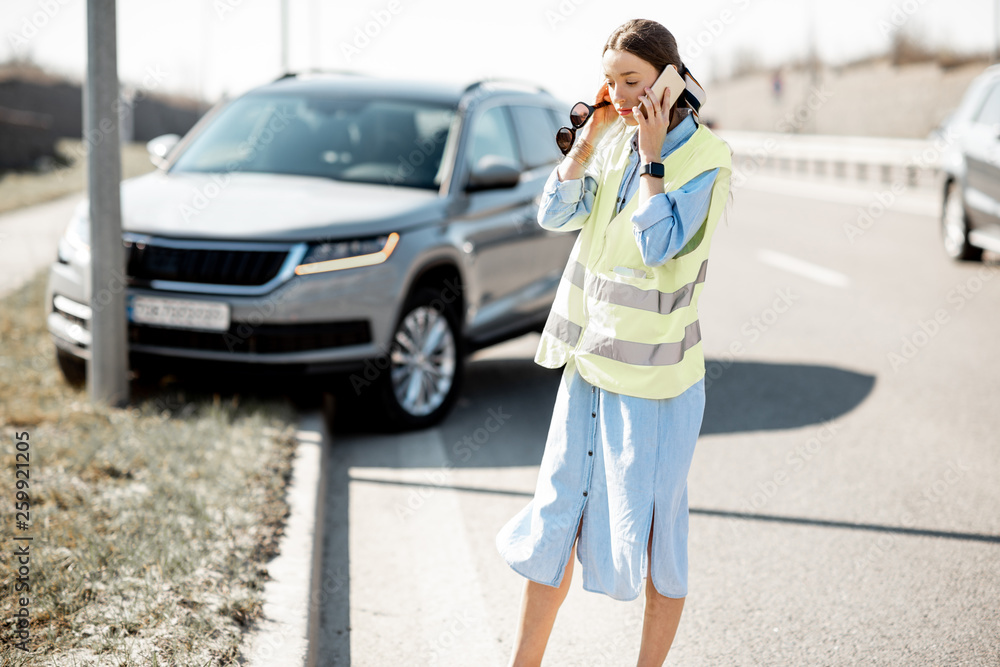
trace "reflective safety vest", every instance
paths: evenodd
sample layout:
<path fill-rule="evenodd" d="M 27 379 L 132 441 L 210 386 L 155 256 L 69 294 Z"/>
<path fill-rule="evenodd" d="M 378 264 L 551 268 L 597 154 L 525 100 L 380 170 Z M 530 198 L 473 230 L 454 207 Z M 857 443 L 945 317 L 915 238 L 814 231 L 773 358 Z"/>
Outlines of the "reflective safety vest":
<path fill-rule="evenodd" d="M 534 359 L 541 366 L 558 369 L 573 356 L 579 373 L 588 383 L 618 393 L 652 399 L 677 397 L 704 376 L 705 369 L 697 307 L 698 299 L 705 280 L 710 242 L 728 200 L 731 171 L 731 154 L 728 145 L 701 124 L 692 136 L 664 160 L 664 192 L 675 190 L 701 173 L 719 168 L 705 220 L 689 243 L 661 266 L 651 267 L 644 264 L 633 231 L 632 216 L 637 207 L 638 193 L 615 215 L 617 193 L 628 162 L 628 136 L 616 146 L 604 166 L 592 212 L 583 223 L 558 286 Z"/>

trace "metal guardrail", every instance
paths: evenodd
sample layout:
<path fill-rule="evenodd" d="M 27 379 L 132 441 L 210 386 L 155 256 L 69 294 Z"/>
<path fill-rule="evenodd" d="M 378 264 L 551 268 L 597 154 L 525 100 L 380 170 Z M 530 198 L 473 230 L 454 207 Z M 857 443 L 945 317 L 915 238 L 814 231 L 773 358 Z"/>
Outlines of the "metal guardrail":
<path fill-rule="evenodd" d="M 859 182 L 901 183 L 908 187 L 936 187 L 942 179 L 941 158 L 946 146 L 944 140 L 914 139 L 821 135 L 808 135 L 730 131 L 720 130 L 716 133 L 729 144 L 734 153 L 734 169 L 747 175 L 762 170 L 800 176 L 809 176 Z"/>

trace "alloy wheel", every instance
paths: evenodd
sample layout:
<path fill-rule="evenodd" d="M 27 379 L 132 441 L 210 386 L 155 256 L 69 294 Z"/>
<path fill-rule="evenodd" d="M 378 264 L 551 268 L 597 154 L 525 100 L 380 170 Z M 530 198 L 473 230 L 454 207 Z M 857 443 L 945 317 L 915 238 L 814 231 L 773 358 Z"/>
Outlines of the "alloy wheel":
<path fill-rule="evenodd" d="M 423 416 L 429 414 L 441 406 L 451 390 L 454 379 L 456 364 L 456 345 L 452 330 L 446 317 L 439 311 L 427 305 L 422 305 L 415 308 L 406 315 L 395 334 L 390 355 L 392 388 L 399 406 L 412 416 Z"/>

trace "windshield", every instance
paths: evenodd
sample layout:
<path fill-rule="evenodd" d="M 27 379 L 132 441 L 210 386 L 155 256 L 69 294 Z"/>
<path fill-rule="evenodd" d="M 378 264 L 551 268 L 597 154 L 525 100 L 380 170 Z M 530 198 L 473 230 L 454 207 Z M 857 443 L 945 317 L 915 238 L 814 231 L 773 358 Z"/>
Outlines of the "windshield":
<path fill-rule="evenodd" d="M 436 189 L 440 186 L 443 168 L 442 157 L 454 115 L 452 107 L 401 100 L 379 100 L 298 95 L 250 94 L 233 101 L 195 138 L 171 168 L 171 172 L 258 172 L 323 177 L 345 181 L 387 184 Z"/>

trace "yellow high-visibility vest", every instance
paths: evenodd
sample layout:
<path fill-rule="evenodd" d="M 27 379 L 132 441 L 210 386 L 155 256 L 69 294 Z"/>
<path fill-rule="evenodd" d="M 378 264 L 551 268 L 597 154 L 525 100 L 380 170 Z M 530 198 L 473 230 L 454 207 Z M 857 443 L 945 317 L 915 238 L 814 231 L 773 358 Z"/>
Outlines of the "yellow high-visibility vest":
<path fill-rule="evenodd" d="M 731 152 L 729 146 L 702 124 L 691 137 L 664 160 L 664 192 L 673 191 L 700 174 L 719 168 L 705 220 L 689 243 L 662 266 L 651 267 L 644 264 L 633 231 L 632 216 L 637 207 L 638 191 L 616 215 L 616 195 L 628 163 L 628 138 L 616 146 L 604 166 L 592 212 L 581 224 L 565 230 L 580 229 L 562 277 L 533 361 L 544 367 L 559 368 L 573 356 L 579 373 L 588 383 L 618 393 L 652 399 L 677 397 L 704 376 L 705 368 L 697 306 L 706 275 L 710 241 L 727 203 L 731 176 Z"/>

